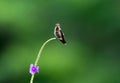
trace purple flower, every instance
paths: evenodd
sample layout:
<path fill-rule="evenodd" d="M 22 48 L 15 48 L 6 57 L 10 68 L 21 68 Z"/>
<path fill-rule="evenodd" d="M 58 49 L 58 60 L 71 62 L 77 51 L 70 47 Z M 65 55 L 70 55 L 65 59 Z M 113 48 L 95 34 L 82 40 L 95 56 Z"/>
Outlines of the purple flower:
<path fill-rule="evenodd" d="M 35 72 L 39 72 L 39 66 L 36 66 L 32 64 L 31 63 L 29 72 L 32 74 L 37 73 Z"/>

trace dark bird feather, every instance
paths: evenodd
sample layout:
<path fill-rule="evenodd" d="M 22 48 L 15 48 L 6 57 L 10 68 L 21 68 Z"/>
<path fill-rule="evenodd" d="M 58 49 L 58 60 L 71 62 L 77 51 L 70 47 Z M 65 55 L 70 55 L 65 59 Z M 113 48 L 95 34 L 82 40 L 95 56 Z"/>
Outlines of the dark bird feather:
<path fill-rule="evenodd" d="M 59 39 L 63 44 L 66 44 L 66 41 L 64 37 L 64 33 L 62 31 L 60 27 L 60 25 L 61 24 L 57 23 L 54 30 L 54 34 L 58 40 Z"/>

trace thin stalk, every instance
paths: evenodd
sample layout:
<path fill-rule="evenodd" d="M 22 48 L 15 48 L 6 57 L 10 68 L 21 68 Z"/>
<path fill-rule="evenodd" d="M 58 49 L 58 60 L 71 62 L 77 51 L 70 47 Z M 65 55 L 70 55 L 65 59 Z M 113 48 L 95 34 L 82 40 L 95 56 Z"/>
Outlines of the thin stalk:
<path fill-rule="evenodd" d="M 47 41 L 43 43 L 42 47 L 40 49 L 36 59 L 34 65 L 37 66 L 39 60 L 42 52 L 46 44 L 51 41 L 57 39 L 55 37 L 53 38 L 51 38 L 47 40 Z M 33 83 L 34 75 L 36 74 L 32 74 L 31 78 L 30 83 Z"/>

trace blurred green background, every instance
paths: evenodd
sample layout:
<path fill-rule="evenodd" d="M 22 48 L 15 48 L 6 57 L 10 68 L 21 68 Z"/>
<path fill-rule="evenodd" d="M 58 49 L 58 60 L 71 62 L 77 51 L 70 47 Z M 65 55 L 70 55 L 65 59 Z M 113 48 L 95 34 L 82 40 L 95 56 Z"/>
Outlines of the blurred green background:
<path fill-rule="evenodd" d="M 29 83 L 30 78 L 31 76 L 29 72 L 29 68 L 30 64 L 34 62 L 41 46 L 46 40 L 54 36 L 53 32 L 55 24 L 59 22 L 64 33 L 67 41 L 67 45 L 63 45 L 62 43 L 57 40 L 52 41 L 47 45 L 43 51 L 38 65 L 40 66 L 40 72 L 35 75 L 34 83 L 120 83 L 120 0 L 0 0 L 0 83 Z"/>

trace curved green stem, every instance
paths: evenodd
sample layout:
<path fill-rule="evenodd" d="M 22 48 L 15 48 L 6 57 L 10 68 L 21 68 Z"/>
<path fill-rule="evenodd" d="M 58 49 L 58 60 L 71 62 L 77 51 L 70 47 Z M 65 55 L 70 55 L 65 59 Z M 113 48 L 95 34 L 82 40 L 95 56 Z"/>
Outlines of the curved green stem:
<path fill-rule="evenodd" d="M 41 52 L 42 54 L 43 49 L 47 43 L 51 41 L 52 40 L 57 39 L 55 38 L 51 38 L 49 39 L 44 43 L 43 44 L 39 51 L 39 52 L 34 65 L 38 65 L 37 64 L 40 58 Z"/>
<path fill-rule="evenodd" d="M 48 39 L 45 43 L 43 43 L 42 47 L 40 49 L 36 59 L 34 65 L 37 66 L 39 60 L 44 47 L 45 47 L 46 44 L 51 41 L 57 39 L 55 37 L 53 38 Z M 31 77 L 30 83 L 33 83 L 34 75 L 33 73 Z"/>

